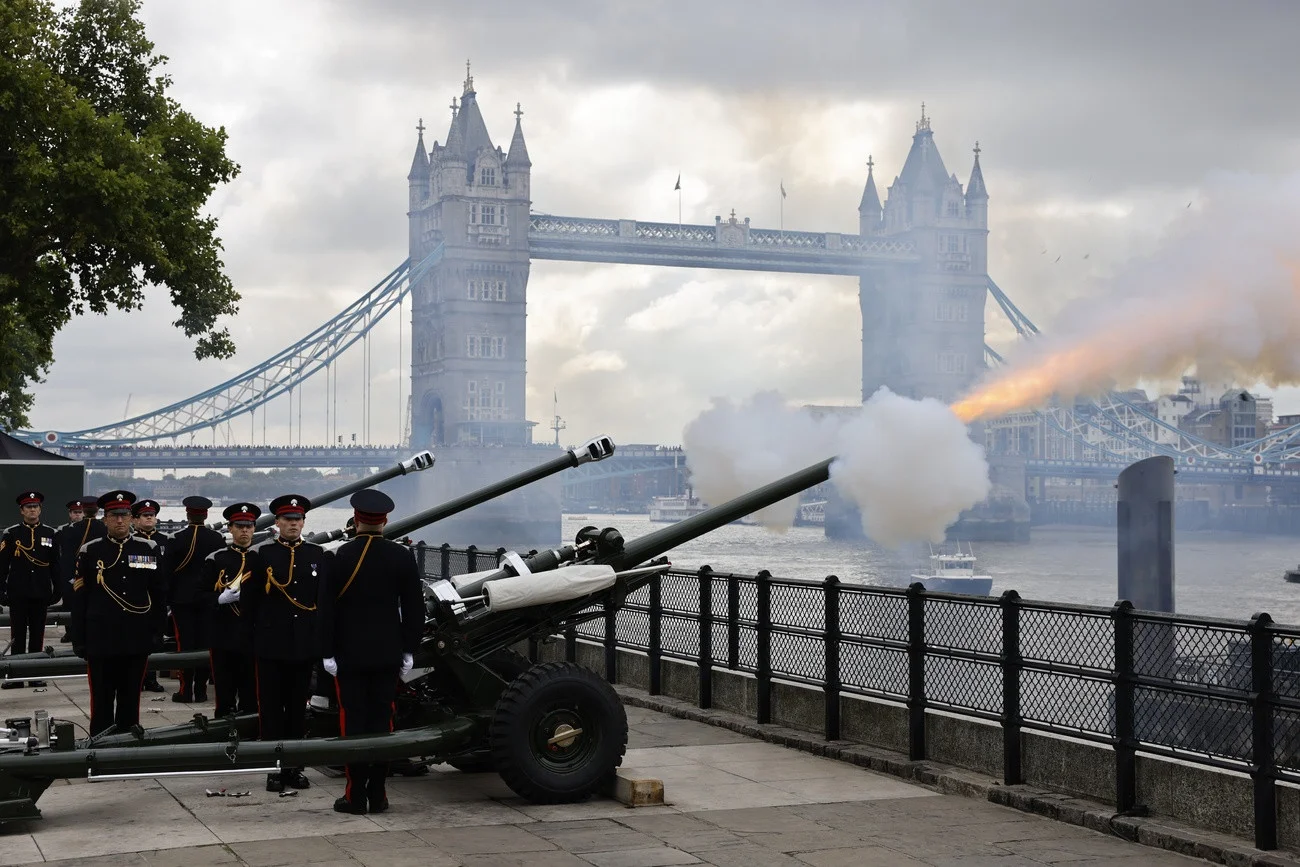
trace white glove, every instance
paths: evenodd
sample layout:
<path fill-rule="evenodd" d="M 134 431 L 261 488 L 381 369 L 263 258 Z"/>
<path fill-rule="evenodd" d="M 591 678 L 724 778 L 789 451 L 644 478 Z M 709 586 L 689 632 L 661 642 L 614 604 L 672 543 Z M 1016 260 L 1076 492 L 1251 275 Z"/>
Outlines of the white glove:
<path fill-rule="evenodd" d="M 333 676 L 337 676 L 338 669 L 336 659 L 331 657 L 323 659 L 323 666 L 327 673 Z"/>
<path fill-rule="evenodd" d="M 413 655 L 408 653 L 409 654 L 403 654 L 402 666 L 399 674 L 404 675 L 411 671 L 413 664 Z"/>
<path fill-rule="evenodd" d="M 219 595 L 218 600 L 219 604 L 228 604 L 239 601 L 240 597 L 240 590 L 237 588 L 225 588 Z"/>

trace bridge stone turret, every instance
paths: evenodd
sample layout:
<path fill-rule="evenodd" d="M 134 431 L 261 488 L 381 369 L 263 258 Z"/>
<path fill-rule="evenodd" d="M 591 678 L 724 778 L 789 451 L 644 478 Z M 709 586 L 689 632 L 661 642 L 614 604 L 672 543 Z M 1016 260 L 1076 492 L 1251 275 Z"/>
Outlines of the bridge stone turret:
<path fill-rule="evenodd" d="M 865 270 L 859 281 L 863 332 L 862 355 L 862 398 L 867 401 L 881 386 L 906 397 L 939 399 L 948 404 L 965 393 L 984 372 L 985 305 L 988 281 L 987 268 L 988 196 L 979 162 L 978 143 L 969 182 L 965 190 L 955 174 L 948 172 L 937 146 L 924 105 L 903 167 L 889 188 L 882 207 L 874 180 L 874 160 L 868 161 L 868 177 L 859 208 L 861 235 L 909 241 L 919 254 L 915 262 L 881 263 Z M 996 509 L 985 504 L 963 518 L 954 536 L 1022 535 L 1028 531 L 1028 508 L 1012 477 L 1006 491 L 996 490 Z M 860 536 L 857 513 L 839 502 L 827 508 L 826 528 L 829 535 Z M 977 442 L 985 441 L 981 424 L 973 426 L 972 435 Z M 1002 469 L 995 470 L 995 485 L 1001 480 Z"/>
<path fill-rule="evenodd" d="M 434 449 L 439 458 L 436 472 L 418 484 L 455 495 L 549 458 L 551 452 L 532 443 L 533 422 L 526 419 L 526 305 L 529 274 L 530 162 L 518 104 L 509 154 L 492 143 L 468 66 L 462 95 L 451 103 L 452 117 L 445 144 L 435 143 L 426 155 L 421 130 L 410 176 L 410 261 L 418 264 L 441 245 L 442 257 L 412 289 L 411 333 L 412 338 L 410 447 Z M 459 522 L 430 528 L 438 542 L 548 545 L 559 542 L 559 489 L 556 483 L 522 490 L 491 505 L 466 512 Z"/>

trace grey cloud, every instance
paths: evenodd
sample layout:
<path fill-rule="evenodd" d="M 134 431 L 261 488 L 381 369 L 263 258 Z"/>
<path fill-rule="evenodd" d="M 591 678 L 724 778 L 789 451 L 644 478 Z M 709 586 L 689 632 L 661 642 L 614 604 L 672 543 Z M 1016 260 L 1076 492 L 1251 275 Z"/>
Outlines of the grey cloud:
<path fill-rule="evenodd" d="M 169 327 L 176 314 L 162 301 L 133 316 L 78 320 L 58 338 L 59 361 L 38 400 L 36 421 L 46 427 L 78 427 L 118 418 L 129 384 L 89 388 L 70 347 L 98 342 L 107 329 L 158 358 L 131 407 L 178 400 L 255 363 L 326 319 L 385 274 L 406 252 L 406 176 L 418 116 L 427 124 L 426 142 L 445 137 L 451 96 L 459 93 L 465 55 L 472 58 L 482 106 L 496 144 L 508 145 L 514 104 L 521 100 L 534 170 L 534 209 L 553 213 L 675 221 L 677 204 L 671 180 L 683 171 L 685 220 L 707 222 L 733 208 L 759 225 L 777 224 L 776 180 L 786 179 L 786 228 L 853 232 L 867 153 L 874 154 L 881 193 L 901 168 L 920 100 L 927 101 L 945 164 L 965 182 L 977 138 L 992 199 L 990 252 L 994 277 L 1040 325 L 1160 235 L 1214 168 L 1287 173 L 1300 153 L 1300 122 L 1287 110 L 1300 70 L 1289 40 L 1300 24 L 1300 7 L 1288 2 L 990 2 L 666 4 L 510 3 L 467 9 L 410 0 L 359 4 L 346 0 L 269 4 L 238 1 L 194 8 L 146 1 L 145 16 L 160 50 L 170 55 L 177 98 L 207 123 L 225 125 L 244 174 L 214 198 L 229 269 L 246 302 L 233 323 L 240 355 L 229 362 L 196 362 L 189 343 Z M 852 281 L 535 262 L 530 290 L 530 418 L 547 418 L 554 384 L 572 432 L 614 424 L 631 439 L 676 441 L 682 424 L 714 395 L 773 386 L 812 402 L 854 401 L 859 389 L 859 340 Z M 690 281 L 705 281 L 717 322 L 685 321 L 677 333 L 632 331 L 626 321 L 685 292 Z M 856 154 L 849 168 L 816 149 L 816 124 L 862 103 L 885 114 L 836 148 Z M 348 359 L 340 403 L 359 430 L 359 361 Z M 561 373 L 582 352 L 617 354 L 626 369 Z M 309 385 L 303 420 L 323 429 L 323 390 Z M 375 414 L 377 438 L 396 428 L 396 390 Z M 764 331 L 747 315 L 755 303 L 783 312 Z M 599 112 L 583 99 L 618 87 L 633 101 L 600 103 Z M 995 344 L 1012 336 L 990 304 L 987 331 Z M 272 407 L 267 430 L 287 429 L 288 408 Z M 1097 216 L 1105 205 L 1133 208 L 1132 217 Z M 1064 202 L 1073 212 L 1043 213 L 1050 202 Z M 381 363 L 395 377 L 396 353 Z"/>

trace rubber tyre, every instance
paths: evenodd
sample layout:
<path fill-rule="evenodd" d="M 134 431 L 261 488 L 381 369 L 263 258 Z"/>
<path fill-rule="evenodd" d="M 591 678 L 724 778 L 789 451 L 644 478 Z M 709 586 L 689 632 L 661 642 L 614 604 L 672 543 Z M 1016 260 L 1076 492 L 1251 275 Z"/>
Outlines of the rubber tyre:
<path fill-rule="evenodd" d="M 624 756 L 628 738 L 627 716 L 621 700 L 608 683 L 590 670 L 569 662 L 553 662 L 531 667 L 507 687 L 498 702 L 489 732 L 489 746 L 497 772 L 515 793 L 536 804 L 554 804 L 580 801 L 599 791 L 613 776 Z M 582 731 L 567 745 L 549 745 L 545 743 L 564 726 Z"/>

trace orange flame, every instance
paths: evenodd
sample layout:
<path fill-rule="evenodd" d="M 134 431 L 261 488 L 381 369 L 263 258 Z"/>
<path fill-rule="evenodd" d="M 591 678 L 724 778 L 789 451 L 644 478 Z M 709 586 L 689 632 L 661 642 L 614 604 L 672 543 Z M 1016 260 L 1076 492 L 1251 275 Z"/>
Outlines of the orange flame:
<path fill-rule="evenodd" d="M 1036 359 L 1016 364 L 949 406 L 966 423 L 1045 405 L 1054 397 L 1065 397 L 1098 392 L 1116 385 L 1115 379 L 1176 375 L 1198 361 L 1199 351 L 1185 336 L 1197 334 L 1216 321 L 1233 302 L 1234 296 L 1224 291 L 1194 295 L 1172 311 L 1150 303 L 1138 302 L 1094 331 Z"/>

